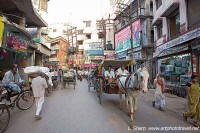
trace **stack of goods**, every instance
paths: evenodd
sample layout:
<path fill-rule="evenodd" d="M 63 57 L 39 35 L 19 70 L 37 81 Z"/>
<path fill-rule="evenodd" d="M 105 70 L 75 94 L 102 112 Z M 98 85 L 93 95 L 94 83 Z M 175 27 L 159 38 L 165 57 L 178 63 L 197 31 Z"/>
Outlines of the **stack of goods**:
<path fill-rule="evenodd" d="M 64 73 L 63 78 L 64 81 L 73 80 L 73 74 L 70 72 L 66 72 L 68 73 Z"/>

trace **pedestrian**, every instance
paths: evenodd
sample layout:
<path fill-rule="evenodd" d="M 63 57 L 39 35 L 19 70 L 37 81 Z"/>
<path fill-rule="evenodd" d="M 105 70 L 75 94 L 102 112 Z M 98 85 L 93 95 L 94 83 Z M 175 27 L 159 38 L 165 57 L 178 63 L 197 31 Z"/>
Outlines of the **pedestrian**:
<path fill-rule="evenodd" d="M 155 80 L 154 81 L 155 95 L 154 94 L 155 100 L 154 102 L 153 100 L 153 107 L 158 106 L 159 108 L 159 110 L 164 111 L 163 108 L 165 105 L 165 94 L 164 96 L 165 83 L 164 79 L 161 74 L 157 74 L 157 76 Z"/>
<path fill-rule="evenodd" d="M 35 116 L 36 120 L 39 120 L 43 118 L 40 115 L 40 114 L 44 101 L 45 89 L 49 87 L 48 86 L 46 81 L 43 77 L 42 79 L 42 72 L 38 72 L 38 76 L 32 80 L 32 84 L 31 87 L 32 85 L 33 94 L 35 99 L 36 105 L 36 112 Z"/>
<path fill-rule="evenodd" d="M 58 69 L 58 77 L 59 81 L 62 81 L 63 75 L 63 71 L 60 67 L 60 69 Z"/>
<path fill-rule="evenodd" d="M 188 105 L 189 111 L 183 114 L 183 117 L 185 118 L 186 122 L 188 117 L 194 120 L 194 126 L 198 126 L 197 122 L 199 122 L 200 120 L 200 90 L 198 80 L 198 76 L 194 75 L 192 75 L 191 78 L 191 82 L 187 83 L 186 85 L 187 97 L 188 101 Z"/>

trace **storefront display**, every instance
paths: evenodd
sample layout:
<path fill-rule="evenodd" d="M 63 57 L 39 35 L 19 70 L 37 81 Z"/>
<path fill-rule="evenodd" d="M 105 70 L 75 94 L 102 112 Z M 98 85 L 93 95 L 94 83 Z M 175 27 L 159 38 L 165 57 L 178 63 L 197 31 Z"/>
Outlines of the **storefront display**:
<path fill-rule="evenodd" d="M 191 64 L 191 55 L 189 54 L 183 54 L 185 55 L 172 56 L 167 58 L 161 59 L 157 62 L 159 62 L 158 65 L 159 73 L 162 73 L 164 76 L 166 83 L 172 83 L 183 82 L 180 84 L 184 84 L 189 81 L 189 77 L 190 77 L 192 71 Z"/>

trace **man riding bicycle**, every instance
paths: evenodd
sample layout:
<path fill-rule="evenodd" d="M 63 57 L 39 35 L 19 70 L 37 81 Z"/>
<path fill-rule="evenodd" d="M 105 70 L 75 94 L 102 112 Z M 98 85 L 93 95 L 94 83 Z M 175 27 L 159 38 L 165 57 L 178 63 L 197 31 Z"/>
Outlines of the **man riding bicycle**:
<path fill-rule="evenodd" d="M 17 67 L 14 65 L 13 65 L 10 70 L 6 72 L 2 81 L 3 85 L 4 86 L 9 87 L 14 91 L 16 91 L 20 93 L 21 92 L 21 88 L 24 82 L 24 80 L 22 80 L 18 72 L 17 71 Z"/>

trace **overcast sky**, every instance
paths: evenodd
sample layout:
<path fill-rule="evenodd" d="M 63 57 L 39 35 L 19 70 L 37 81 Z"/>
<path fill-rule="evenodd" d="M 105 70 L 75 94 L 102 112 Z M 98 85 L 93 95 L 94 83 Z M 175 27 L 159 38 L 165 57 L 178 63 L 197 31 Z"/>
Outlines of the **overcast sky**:
<path fill-rule="evenodd" d="M 102 17 L 111 7 L 109 3 L 109 0 L 50 0 L 48 3 L 48 10 L 47 21 L 49 24 L 57 22 L 71 22 L 76 25 L 84 20 L 92 20 L 101 19 Z"/>

